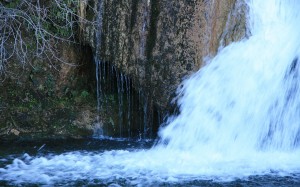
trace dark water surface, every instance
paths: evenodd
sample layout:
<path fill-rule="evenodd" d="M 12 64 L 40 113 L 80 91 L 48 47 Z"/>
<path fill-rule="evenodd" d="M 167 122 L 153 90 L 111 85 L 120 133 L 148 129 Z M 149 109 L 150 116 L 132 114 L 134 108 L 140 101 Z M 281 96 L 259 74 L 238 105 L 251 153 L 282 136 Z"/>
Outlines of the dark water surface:
<path fill-rule="evenodd" d="M 103 151 L 118 150 L 122 150 L 133 151 L 151 148 L 154 142 L 153 140 L 144 141 L 120 139 L 93 139 L 77 140 L 71 139 L 73 140 L 41 140 L 37 141 L 23 140 L 11 142 L 0 142 L 0 168 L 6 168 L 17 158 L 22 159 L 27 154 L 34 158 L 39 157 L 45 157 L 62 154 L 70 152 L 83 152 L 96 154 L 105 152 Z M 200 180 L 196 178 L 186 181 L 166 182 L 158 182 L 154 180 L 151 184 L 132 184 L 130 178 L 114 177 L 108 180 L 87 179 L 81 180 L 83 179 L 66 180 L 60 181 L 53 184 L 33 183 L 16 183 L 13 181 L 0 180 L 0 186 L 226 186 L 230 187 L 247 186 L 300 186 L 300 179 L 298 174 L 285 176 L 268 175 L 258 176 L 251 176 L 246 179 L 238 179 L 228 182 L 221 182 L 214 180 Z M 100 162 L 98 166 L 102 166 Z"/>

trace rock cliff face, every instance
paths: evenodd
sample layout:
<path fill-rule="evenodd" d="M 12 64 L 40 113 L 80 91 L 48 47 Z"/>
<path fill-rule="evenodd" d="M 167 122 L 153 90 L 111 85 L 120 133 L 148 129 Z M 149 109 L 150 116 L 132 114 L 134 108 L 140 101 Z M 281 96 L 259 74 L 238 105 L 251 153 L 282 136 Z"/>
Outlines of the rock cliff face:
<path fill-rule="evenodd" d="M 50 138 L 81 137 L 91 136 L 93 133 L 93 124 L 97 114 L 94 94 L 95 88 L 93 59 L 93 55 L 90 47 L 81 45 L 75 38 L 78 34 L 76 30 L 82 21 L 75 18 L 78 7 L 78 1 L 71 1 L 67 0 L 57 1 L 35 1 L 19 0 L 17 1 L 0 1 L 0 8 L 0 94 L 0 139 L 33 138 Z"/>
<path fill-rule="evenodd" d="M 181 0 L 177 1 L 163 0 L 135 0 L 127 1 L 105 0 L 96 1 L 92 3 L 100 12 L 102 22 L 101 30 L 101 45 L 96 45 L 94 37 L 88 28 L 86 32 L 86 40 L 89 45 L 96 47 L 100 52 L 100 58 L 115 65 L 121 71 L 133 79 L 135 89 L 141 89 L 145 92 L 151 103 L 162 109 L 167 109 L 179 84 L 185 77 L 198 70 L 204 63 L 204 58 L 214 56 L 220 46 L 225 46 L 232 42 L 245 37 L 247 32 L 245 14 L 247 10 L 246 6 L 242 0 L 225 0 L 221 1 L 195 0 L 187 1 Z M 97 20 L 96 16 L 92 19 Z"/>
<path fill-rule="evenodd" d="M 0 95 L 0 139 L 33 138 L 64 138 L 68 137 L 77 138 L 91 136 L 93 133 L 93 124 L 97 114 L 95 102 L 93 95 L 91 78 L 89 75 L 91 68 L 89 63 L 92 59 L 92 53 L 88 50 L 72 44 L 58 43 L 57 45 L 59 53 L 57 57 L 65 63 L 54 59 L 50 62 L 48 60 L 41 58 L 28 57 L 28 62 L 31 65 L 26 65 L 22 68 L 20 68 L 17 60 L 8 63 L 6 74 L 1 76 L 0 87 L 2 91 Z"/>
<path fill-rule="evenodd" d="M 94 83 L 92 79 L 95 75 L 91 50 L 105 65 L 101 65 L 109 71 L 107 75 L 115 76 L 109 79 L 114 83 L 103 82 L 102 85 L 113 84 L 118 84 L 118 88 L 106 98 L 107 109 L 100 112 L 103 117 L 100 126 L 110 126 L 105 129 L 110 129 L 107 135 L 116 135 L 116 126 L 124 121 L 130 121 L 134 118 L 141 118 L 136 122 L 131 122 L 125 128 L 131 128 L 137 135 L 142 131 L 149 134 L 148 129 L 156 131 L 160 122 L 161 113 L 154 112 L 171 110 L 171 101 L 181 81 L 204 65 L 205 59 L 214 56 L 219 48 L 247 36 L 245 13 L 248 9 L 242 0 L 193 0 L 189 1 L 179 0 L 79 0 L 77 13 L 83 18 L 92 22 L 78 22 L 78 34 L 80 42 L 85 45 L 85 49 L 78 51 L 78 46 L 74 45 L 58 44 L 60 54 L 56 55 L 77 66 L 74 67 L 54 61 L 52 66 L 39 59 L 29 59 L 31 66 L 25 66 L 22 70 L 15 63 L 11 63 L 10 70 L 16 74 L 25 73 L 19 77 L 11 76 L 4 82 L 0 83 L 1 90 L 6 88 L 6 92 L 0 95 L 0 138 L 7 135 L 18 136 L 22 134 L 49 134 L 74 137 L 78 134 L 91 135 L 97 113 L 95 100 L 91 92 L 97 93 L 90 86 Z M 113 96 L 120 93 L 118 80 L 125 81 L 131 95 L 122 97 Z M 129 109 L 122 121 L 122 108 Z M 140 127 L 140 123 L 144 123 L 144 127 Z M 110 71 L 108 67 L 114 67 Z M 130 105 L 130 101 L 136 102 Z M 117 72 L 121 72 L 121 76 Z"/>
<path fill-rule="evenodd" d="M 247 8 L 243 0 L 231 0 L 217 1 L 197 0 L 187 1 L 181 0 L 177 1 L 163 0 L 135 0 L 127 1 L 105 0 L 89 0 L 84 5 L 86 15 L 95 15 L 88 18 L 97 23 L 94 28 L 87 24 L 83 29 L 83 37 L 85 42 L 92 47 L 98 59 L 122 74 L 116 77 L 119 95 L 122 89 L 119 83 L 123 75 L 131 80 L 134 93 L 126 93 L 133 96 L 133 102 L 139 103 L 134 108 L 130 109 L 135 104 L 129 104 L 125 110 L 121 111 L 125 102 L 132 102 L 118 97 L 119 109 L 119 117 L 111 121 L 125 129 L 130 129 L 146 137 L 152 137 L 151 134 L 157 130 L 165 113 L 174 109 L 171 102 L 176 94 L 176 89 L 183 80 L 204 65 L 206 59 L 213 57 L 219 48 L 247 36 L 246 21 L 246 14 Z M 104 131 L 116 132 L 115 128 L 111 130 L 111 124 L 103 124 Z M 89 6 L 98 10 L 96 14 L 90 14 Z M 122 114 L 137 115 L 133 118 L 121 116 Z M 109 85 L 113 79 L 102 81 Z M 123 97 L 131 98 L 124 95 Z"/>

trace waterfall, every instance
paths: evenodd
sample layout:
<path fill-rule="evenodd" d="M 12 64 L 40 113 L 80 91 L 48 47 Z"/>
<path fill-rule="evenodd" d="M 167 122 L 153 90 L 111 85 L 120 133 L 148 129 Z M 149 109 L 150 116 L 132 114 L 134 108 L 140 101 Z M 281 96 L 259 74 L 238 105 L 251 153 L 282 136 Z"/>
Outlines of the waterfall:
<path fill-rule="evenodd" d="M 226 149 L 240 151 L 245 149 L 253 151 L 262 150 L 289 150 L 298 149 L 300 145 L 300 99 L 299 86 L 300 82 L 299 71 L 300 41 L 300 11 L 300 3 L 294 0 L 282 1 L 278 0 L 258 1 L 247 1 L 250 8 L 249 17 L 249 28 L 252 36 L 237 43 L 232 44 L 219 52 L 217 56 L 208 62 L 206 66 L 182 83 L 178 91 L 178 104 L 180 108 L 180 115 L 171 119 L 169 125 L 160 131 L 162 142 L 167 143 L 167 148 L 199 149 L 204 150 L 208 149 L 221 150 Z"/>
<path fill-rule="evenodd" d="M 170 117 L 167 125 L 161 128 L 159 132 L 160 139 L 157 145 L 148 150 L 116 150 L 100 152 L 72 152 L 56 155 L 33 157 L 26 155 L 4 168 L 0 168 L 0 180 L 9 180 L 19 184 L 26 182 L 48 184 L 54 184 L 58 181 L 79 179 L 88 181 L 103 180 L 110 184 L 117 179 L 124 180 L 128 185 L 153 186 L 166 182 L 172 184 L 181 181 L 208 180 L 221 181 L 232 181 L 246 178 L 250 176 L 288 176 L 292 179 L 299 180 L 300 166 L 300 81 L 299 73 L 300 53 L 300 3 L 296 0 L 247 0 L 249 11 L 248 20 L 251 36 L 221 49 L 214 58 L 206 62 L 207 64 L 196 73 L 183 82 L 178 89 L 177 103 L 180 109 L 179 115 Z"/>

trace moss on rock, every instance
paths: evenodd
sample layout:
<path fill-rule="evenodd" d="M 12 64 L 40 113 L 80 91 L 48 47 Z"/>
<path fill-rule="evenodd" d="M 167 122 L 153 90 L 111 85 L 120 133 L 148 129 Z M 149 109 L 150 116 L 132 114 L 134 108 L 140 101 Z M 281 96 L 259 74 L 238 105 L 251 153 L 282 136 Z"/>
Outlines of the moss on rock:
<path fill-rule="evenodd" d="M 54 59 L 50 64 L 40 59 L 32 58 L 29 64 L 20 69 L 16 61 L 10 62 L 8 72 L 13 72 L 13 74 L 6 74 L 5 80 L 0 83 L 0 87 L 2 91 L 0 95 L 0 138 L 46 138 L 69 137 L 77 138 L 81 137 L 92 136 L 93 132 L 93 122 L 95 121 L 97 113 L 95 104 L 96 100 L 93 88 L 95 83 L 91 81 L 92 61 L 92 55 L 89 49 L 67 44 L 60 43 L 59 46 L 61 53 L 59 57 L 70 64 L 64 64 Z M 89 113 L 89 116 L 82 117 L 83 113 Z"/>

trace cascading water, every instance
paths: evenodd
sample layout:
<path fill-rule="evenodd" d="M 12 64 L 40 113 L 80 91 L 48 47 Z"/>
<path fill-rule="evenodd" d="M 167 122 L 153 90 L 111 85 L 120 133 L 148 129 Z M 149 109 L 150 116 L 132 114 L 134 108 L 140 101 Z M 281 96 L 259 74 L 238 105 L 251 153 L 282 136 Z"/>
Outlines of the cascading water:
<path fill-rule="evenodd" d="M 297 149 L 300 145 L 300 116 L 299 77 L 300 35 L 299 29 L 300 17 L 300 4 L 295 1 L 284 1 L 275 0 L 271 1 L 250 1 L 250 28 L 252 35 L 249 39 L 231 45 L 221 51 L 209 64 L 183 83 L 178 91 L 180 97 L 178 101 L 181 113 L 164 129 L 160 132 L 163 142 L 168 142 L 167 147 L 173 148 L 198 149 L 231 150 L 240 151 L 246 148 L 251 152 L 261 150 L 290 150 Z"/>
<path fill-rule="evenodd" d="M 120 179 L 131 185 L 165 182 L 174 183 L 182 181 L 201 180 L 211 180 L 228 181 L 256 175 L 294 176 L 299 181 L 300 165 L 300 84 L 299 70 L 300 56 L 300 3 L 296 0 L 253 0 L 247 2 L 249 6 L 249 25 L 251 33 L 250 37 L 220 50 L 216 57 L 209 61 L 206 66 L 182 83 L 178 91 L 178 104 L 180 108 L 180 115 L 169 119 L 169 124 L 159 131 L 160 139 L 159 143 L 149 150 L 141 150 L 131 151 L 123 150 L 107 151 L 99 153 L 71 152 L 59 155 L 51 155 L 43 157 L 31 157 L 27 155 L 20 159 L 15 159 L 12 164 L 0 169 L 0 180 L 11 181 L 18 184 L 27 183 L 54 184 L 64 180 L 103 180 L 110 184 Z"/>

